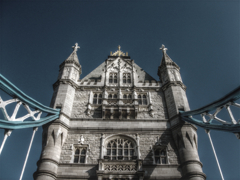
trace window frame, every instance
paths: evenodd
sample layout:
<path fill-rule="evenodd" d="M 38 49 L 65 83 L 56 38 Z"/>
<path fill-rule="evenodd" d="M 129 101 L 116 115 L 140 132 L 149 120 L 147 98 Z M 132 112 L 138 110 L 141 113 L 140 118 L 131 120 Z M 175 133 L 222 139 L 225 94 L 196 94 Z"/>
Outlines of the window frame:
<path fill-rule="evenodd" d="M 154 155 L 153 160 L 154 164 L 159 165 L 165 165 L 169 164 L 168 155 L 168 151 L 167 147 L 163 146 L 159 146 L 161 147 L 156 147 L 152 150 L 153 152 L 153 157 Z M 165 154 L 164 155 L 160 153 L 165 152 Z M 158 153 L 156 156 L 156 151 L 158 151 Z M 158 159 L 158 161 L 155 160 Z M 165 164 L 164 162 L 165 160 Z"/>
<path fill-rule="evenodd" d="M 87 161 L 87 155 L 88 147 L 86 146 L 75 146 L 73 153 L 74 154 L 73 157 L 73 163 L 76 164 L 85 164 Z M 84 157 L 84 162 L 81 162 L 81 158 Z M 79 150 L 79 154 L 76 154 L 76 151 Z M 82 151 L 85 150 L 85 154 L 82 154 Z M 77 162 L 75 162 L 75 158 L 77 157 Z"/>

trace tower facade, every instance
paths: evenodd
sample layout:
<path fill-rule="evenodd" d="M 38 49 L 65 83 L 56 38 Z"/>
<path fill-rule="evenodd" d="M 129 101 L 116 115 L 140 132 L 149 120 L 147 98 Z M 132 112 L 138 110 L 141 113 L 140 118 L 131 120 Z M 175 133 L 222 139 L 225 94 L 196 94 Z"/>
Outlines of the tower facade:
<path fill-rule="evenodd" d="M 59 118 L 43 127 L 43 147 L 37 170 L 34 175 L 35 180 L 68 180 L 72 179 L 125 180 L 161 179 L 168 180 L 184 179 L 193 180 L 205 180 L 206 176 L 202 171 L 202 165 L 198 157 L 196 127 L 181 120 L 178 114 L 179 109 L 187 111 L 189 107 L 186 95 L 186 88 L 182 81 L 178 65 L 167 55 L 165 46 L 161 48 L 163 55 L 158 71 L 160 81 L 155 80 L 134 62 L 127 53 L 122 52 L 119 46 L 117 51 L 110 54 L 106 60 L 88 75 L 80 80 L 81 68 L 77 55 L 78 45 L 74 45 L 72 54 L 60 65 L 58 80 L 54 85 L 54 91 L 51 106 L 55 108 L 61 108 L 61 114 Z"/>

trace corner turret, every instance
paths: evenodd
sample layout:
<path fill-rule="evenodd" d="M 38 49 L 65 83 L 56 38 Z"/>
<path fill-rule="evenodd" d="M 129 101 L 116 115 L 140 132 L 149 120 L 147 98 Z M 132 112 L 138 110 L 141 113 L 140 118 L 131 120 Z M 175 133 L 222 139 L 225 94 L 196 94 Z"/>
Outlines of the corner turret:
<path fill-rule="evenodd" d="M 77 82 L 80 77 L 80 76 L 82 73 L 81 64 L 80 66 L 79 60 L 77 55 L 77 51 L 80 47 L 79 48 L 78 43 L 74 43 L 76 44 L 73 46 L 72 45 L 73 51 L 70 55 L 60 66 L 59 75 L 58 79 L 69 79 L 77 83 Z"/>

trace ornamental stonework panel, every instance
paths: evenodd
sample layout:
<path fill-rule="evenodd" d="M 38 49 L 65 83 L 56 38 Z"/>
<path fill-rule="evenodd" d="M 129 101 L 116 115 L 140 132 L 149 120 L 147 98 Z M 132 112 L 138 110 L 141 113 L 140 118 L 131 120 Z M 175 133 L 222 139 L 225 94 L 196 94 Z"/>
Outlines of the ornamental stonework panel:
<path fill-rule="evenodd" d="M 72 118 L 90 118 L 93 116 L 89 115 L 88 117 L 87 112 L 87 108 L 89 95 L 89 91 L 76 91 L 74 100 L 73 104 L 72 113 Z"/>
<path fill-rule="evenodd" d="M 68 135 L 64 144 L 62 147 L 62 151 L 60 161 L 60 163 L 73 163 L 74 151 L 74 145 L 80 145 L 81 141 L 81 136 L 83 136 L 84 140 L 85 141 L 81 143 L 88 145 L 89 149 L 88 147 L 86 155 L 87 160 L 87 164 L 97 164 L 100 157 L 100 145 L 101 135 L 99 134 L 81 134 L 77 133 L 79 134 L 68 134 Z"/>
<path fill-rule="evenodd" d="M 167 116 L 167 111 L 165 103 L 163 97 L 164 96 L 162 92 L 158 91 L 160 92 L 153 92 L 149 93 L 151 94 L 151 99 L 153 107 L 153 110 L 154 118 L 165 119 L 169 118 Z"/>
<path fill-rule="evenodd" d="M 137 171 L 137 167 L 136 165 L 132 165 L 116 164 L 106 164 L 105 166 L 104 164 L 104 169 L 105 171 L 114 172 L 116 171 L 121 172 L 133 172 Z"/>

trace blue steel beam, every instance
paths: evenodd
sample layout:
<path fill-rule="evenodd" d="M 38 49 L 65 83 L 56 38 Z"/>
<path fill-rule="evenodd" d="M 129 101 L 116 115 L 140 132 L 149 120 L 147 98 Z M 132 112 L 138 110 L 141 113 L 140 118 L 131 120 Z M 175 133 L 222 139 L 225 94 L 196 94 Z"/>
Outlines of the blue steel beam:
<path fill-rule="evenodd" d="M 33 99 L 24 93 L 8 80 L 2 75 L 0 73 L 0 89 L 1 89 L 12 97 L 17 99 L 24 104 L 28 105 L 29 107 L 33 108 L 42 112 L 48 113 L 48 115 L 47 116 L 34 121 L 16 121 L 4 120 L 0 119 L 0 128 L 9 129 L 19 129 L 26 128 L 37 127 L 41 126 L 58 118 L 59 118 L 60 113 L 60 109 L 55 109 L 45 106 L 37 101 Z"/>
<path fill-rule="evenodd" d="M 181 118 L 185 121 L 201 127 L 205 129 L 209 129 L 226 131 L 234 133 L 239 133 L 240 131 L 240 122 L 238 121 L 235 123 L 230 123 L 226 121 L 226 123 L 220 124 L 213 123 L 214 118 L 207 122 L 202 121 L 204 120 L 199 120 L 195 118 L 194 118 L 191 116 L 198 115 L 203 115 L 204 113 L 208 113 L 213 110 L 217 110 L 219 108 L 223 107 L 227 105 L 230 105 L 240 98 L 240 86 L 234 90 L 226 95 L 220 99 L 209 104 L 205 106 L 195 110 L 184 112 L 185 111 L 180 111 Z"/>

